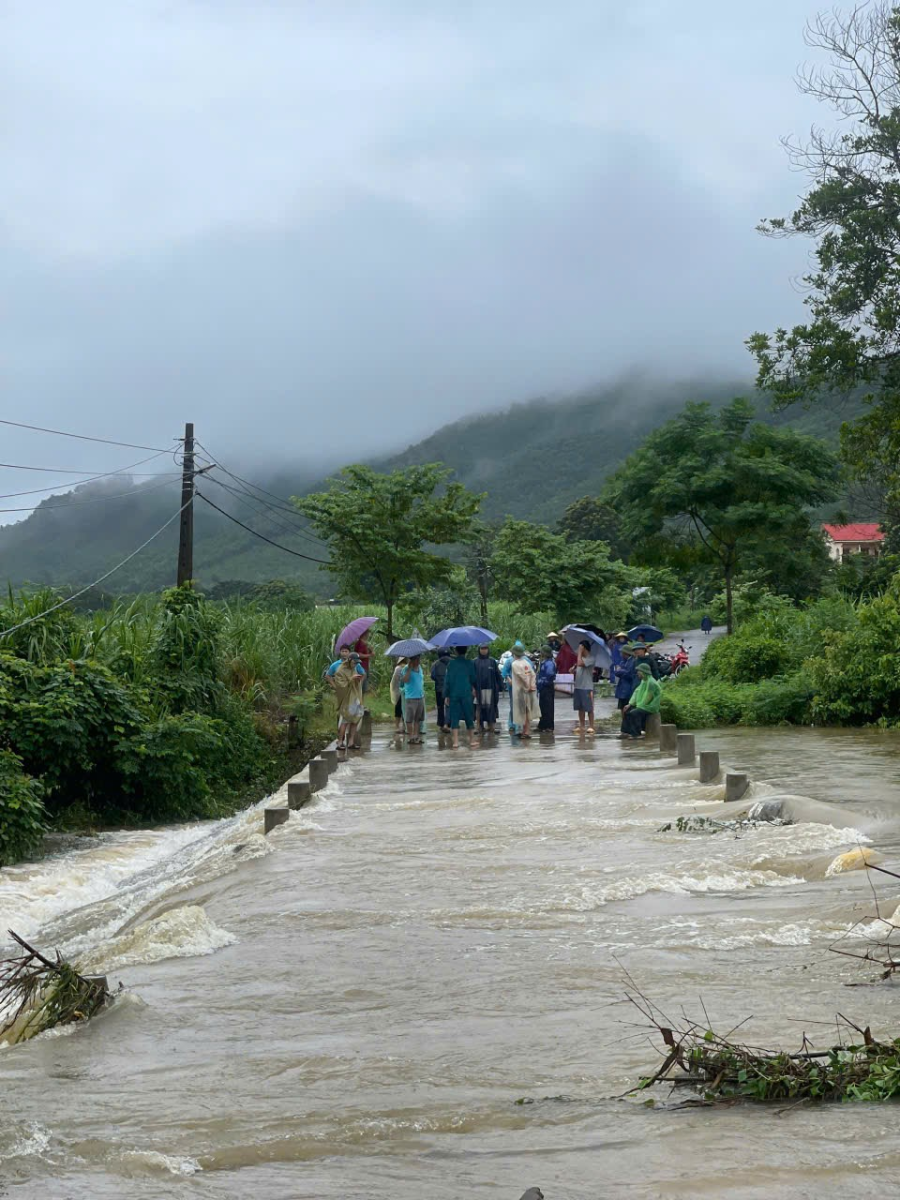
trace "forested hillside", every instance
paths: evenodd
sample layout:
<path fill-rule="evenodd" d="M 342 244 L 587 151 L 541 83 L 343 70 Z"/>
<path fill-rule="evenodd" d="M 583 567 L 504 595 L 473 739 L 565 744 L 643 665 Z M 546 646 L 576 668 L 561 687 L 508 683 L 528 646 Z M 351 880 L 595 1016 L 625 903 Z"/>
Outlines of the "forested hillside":
<path fill-rule="evenodd" d="M 375 465 L 386 468 L 436 461 L 447 463 L 467 487 L 486 494 L 483 513 L 490 518 L 506 514 L 543 523 L 555 522 L 572 499 L 598 492 L 604 480 L 654 427 L 667 420 L 689 400 L 705 400 L 717 406 L 749 390 L 746 381 L 676 382 L 629 380 L 561 399 L 541 399 L 448 424 L 428 438 Z M 179 508 L 180 486 L 150 485 L 133 495 L 110 498 L 115 492 L 132 491 L 134 485 L 121 481 L 86 486 L 65 496 L 53 496 L 24 521 L 0 527 L 0 581 L 17 585 L 27 582 L 67 585 L 90 583 L 134 551 Z M 198 501 L 195 506 L 195 575 L 206 587 L 227 580 L 256 581 L 277 578 L 299 581 L 321 598 L 330 595 L 331 582 L 316 564 L 270 546 Z M 275 514 L 214 484 L 215 474 L 200 485 L 210 498 L 259 533 L 313 558 L 325 556 L 324 549 L 295 531 L 292 517 Z M 154 590 L 174 582 L 178 528 L 176 521 L 110 580 L 108 588 L 118 592 Z M 820 406 L 808 412 L 798 410 L 776 419 L 833 440 L 847 411 Z M 254 481 L 279 497 L 301 494 L 318 486 L 308 469 L 284 465 L 267 477 L 258 475 Z"/>

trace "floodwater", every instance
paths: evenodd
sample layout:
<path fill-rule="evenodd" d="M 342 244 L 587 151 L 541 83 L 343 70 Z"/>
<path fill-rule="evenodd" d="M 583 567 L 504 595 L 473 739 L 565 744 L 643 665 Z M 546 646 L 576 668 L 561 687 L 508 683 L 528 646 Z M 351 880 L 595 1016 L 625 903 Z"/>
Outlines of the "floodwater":
<path fill-rule="evenodd" d="M 655 1109 L 623 1094 L 660 1061 L 658 1045 L 624 995 L 636 987 L 674 1019 L 683 1011 L 725 1032 L 748 1017 L 743 1035 L 754 1044 L 798 1049 L 803 1032 L 821 1048 L 832 1044 L 837 1011 L 887 1037 L 900 1033 L 900 1008 L 892 985 L 846 987 L 873 974 L 827 948 L 848 926 L 875 910 L 866 872 L 826 874 L 835 855 L 869 841 L 891 866 L 900 863 L 900 739 L 889 734 L 806 730 L 720 731 L 697 735 L 699 744 L 754 776 L 753 797 L 789 793 L 834 805 L 792 826 L 762 825 L 741 835 L 658 832 L 681 814 L 714 811 L 721 788 L 702 786 L 649 746 L 618 743 L 609 731 L 580 743 L 561 699 L 555 739 L 512 744 L 505 735 L 469 749 L 399 748 L 377 730 L 370 753 L 341 767 L 313 804 L 263 840 L 261 808 L 229 821 L 148 833 L 108 835 L 38 864 L 0 872 L 0 922 L 127 985 L 110 1010 L 90 1024 L 0 1051 L 0 1195 L 15 1198 L 170 1198 L 515 1200 L 534 1184 L 550 1199 L 861 1197 L 895 1194 L 900 1186 L 900 1125 L 895 1107 L 685 1107 L 665 1088 Z M 891 915 L 900 901 L 900 884 L 877 883 L 881 911 Z"/>

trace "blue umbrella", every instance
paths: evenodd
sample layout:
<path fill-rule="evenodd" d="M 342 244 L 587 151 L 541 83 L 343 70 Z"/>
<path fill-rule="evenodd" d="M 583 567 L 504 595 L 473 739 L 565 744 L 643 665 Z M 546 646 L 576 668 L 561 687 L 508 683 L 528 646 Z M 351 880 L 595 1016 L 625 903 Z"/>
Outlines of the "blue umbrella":
<path fill-rule="evenodd" d="M 642 624 L 634 627 L 628 631 L 628 636 L 634 641 L 639 635 L 643 635 L 645 642 L 655 642 L 663 639 L 664 635 L 662 631 L 648 624 Z"/>
<path fill-rule="evenodd" d="M 612 661 L 610 651 L 602 639 L 589 630 L 575 626 L 568 626 L 564 632 L 566 641 L 573 650 L 577 650 L 579 645 L 583 641 L 588 641 L 591 645 L 591 651 L 597 666 L 609 668 Z"/>
<path fill-rule="evenodd" d="M 445 629 L 434 635 L 431 640 L 432 646 L 436 649 L 447 647 L 466 647 L 485 644 L 496 640 L 498 635 L 480 627 L 465 626 Z"/>

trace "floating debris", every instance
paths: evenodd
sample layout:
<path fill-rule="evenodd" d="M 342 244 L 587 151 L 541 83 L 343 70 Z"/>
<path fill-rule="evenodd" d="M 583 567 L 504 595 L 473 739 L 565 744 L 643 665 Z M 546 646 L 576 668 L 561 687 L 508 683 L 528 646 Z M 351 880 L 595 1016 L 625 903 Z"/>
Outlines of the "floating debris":
<path fill-rule="evenodd" d="M 11 930 L 9 934 L 22 949 L 24 953 L 0 961 L 0 1014 L 9 1014 L 0 1028 L 0 1044 L 13 1045 L 29 1040 L 46 1031 L 58 1026 L 88 1021 L 111 999 L 104 980 L 83 976 L 57 953 L 54 961 L 47 958 Z"/>

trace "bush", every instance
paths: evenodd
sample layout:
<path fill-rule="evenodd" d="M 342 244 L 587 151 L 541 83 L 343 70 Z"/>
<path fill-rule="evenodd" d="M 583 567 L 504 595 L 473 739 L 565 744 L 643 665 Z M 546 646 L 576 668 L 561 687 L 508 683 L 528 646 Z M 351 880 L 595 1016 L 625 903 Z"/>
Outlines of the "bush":
<path fill-rule="evenodd" d="M 819 656 L 810 659 L 807 665 L 810 679 L 815 695 L 813 710 L 815 717 L 823 722 L 837 724 L 900 723 L 900 671 L 897 666 L 900 649 L 900 579 L 896 579 L 886 593 L 859 607 L 857 622 L 853 628 L 832 631 L 824 635 L 824 646 Z"/>
<path fill-rule="evenodd" d="M 685 672 L 676 679 L 664 684 L 661 708 L 662 719 L 683 729 L 702 728 L 728 724 L 761 725 L 800 724 L 809 722 L 811 690 L 806 676 L 801 674 L 764 680 L 756 683 L 733 683 L 720 679 L 705 679 L 697 672 Z"/>
<path fill-rule="evenodd" d="M 129 801 L 115 815 L 144 821 L 179 820 L 218 816 L 228 811 L 238 764 L 246 770 L 246 753 L 236 753 L 232 735 L 234 730 L 227 722 L 192 713 L 167 715 L 149 723 L 121 746 L 122 791 Z M 254 739 L 257 760 L 261 746 L 258 739 Z"/>
<path fill-rule="evenodd" d="M 42 796 L 43 789 L 39 781 L 25 774 L 21 758 L 9 751 L 0 749 L 0 868 L 26 856 L 39 845 L 44 829 Z"/>

